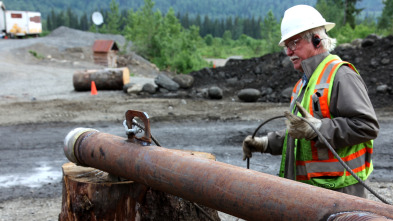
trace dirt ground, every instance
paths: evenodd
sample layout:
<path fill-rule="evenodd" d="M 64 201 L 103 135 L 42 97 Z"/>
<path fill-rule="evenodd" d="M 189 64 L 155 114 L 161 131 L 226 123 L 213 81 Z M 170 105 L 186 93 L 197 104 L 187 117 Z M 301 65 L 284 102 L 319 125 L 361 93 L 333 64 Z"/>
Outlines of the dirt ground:
<path fill-rule="evenodd" d="M 243 103 L 232 96 L 219 100 L 171 98 L 143 98 L 118 91 L 98 91 L 98 95 L 92 95 L 88 92 L 77 92 L 73 91 L 72 76 L 75 70 L 100 68 L 92 63 L 90 48 L 94 40 L 100 38 L 108 38 L 125 41 L 118 36 L 105 36 L 76 32 L 82 36 L 75 37 L 75 33 L 69 34 L 66 28 L 44 38 L 9 40 L 0 40 L 0 51 L 2 55 L 0 62 L 0 176 L 0 220 L 57 220 L 61 204 L 61 165 L 67 162 L 62 150 L 63 140 L 68 132 L 77 127 L 90 127 L 120 136 L 125 136 L 122 124 L 125 112 L 132 109 L 146 112 L 150 116 L 152 133 L 167 148 L 187 149 L 213 153 L 219 161 L 238 166 L 245 167 L 245 163 L 241 159 L 241 143 L 245 136 L 252 133 L 262 121 L 274 116 L 281 115 L 288 106 L 286 102 L 273 103 L 269 102 Z M 375 108 L 381 124 L 380 136 L 375 141 L 376 147 L 374 157 L 375 170 L 370 179 L 370 185 L 387 200 L 393 203 L 393 154 L 390 135 L 393 131 L 393 105 Z M 277 174 L 280 157 L 257 154 L 251 160 L 251 169 L 271 174 Z M 137 77 L 155 77 L 155 67 L 135 68 Z M 283 127 L 283 121 L 277 121 L 264 128 L 261 133 Z M 221 214 L 222 220 L 235 220 L 237 218 Z M 39 59 L 32 55 L 33 50 L 43 57 Z M 370 199 L 379 200 L 370 194 Z"/>

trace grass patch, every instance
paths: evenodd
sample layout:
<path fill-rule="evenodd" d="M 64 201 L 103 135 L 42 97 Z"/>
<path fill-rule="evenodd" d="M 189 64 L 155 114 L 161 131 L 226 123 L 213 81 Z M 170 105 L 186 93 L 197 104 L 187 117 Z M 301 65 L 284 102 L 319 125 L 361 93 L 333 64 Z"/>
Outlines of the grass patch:
<path fill-rule="evenodd" d="M 29 50 L 30 55 L 31 54 L 36 58 L 42 60 L 40 59 L 44 59 L 44 56 L 40 54 L 35 51 L 31 50 Z"/>

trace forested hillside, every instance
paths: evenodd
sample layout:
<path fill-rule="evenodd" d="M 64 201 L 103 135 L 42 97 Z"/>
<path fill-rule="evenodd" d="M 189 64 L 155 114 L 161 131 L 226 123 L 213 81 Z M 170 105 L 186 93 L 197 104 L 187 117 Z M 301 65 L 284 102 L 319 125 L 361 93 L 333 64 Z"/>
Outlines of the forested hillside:
<path fill-rule="evenodd" d="M 183 15 L 187 13 L 190 17 L 194 17 L 198 15 L 203 16 L 207 15 L 211 18 L 224 19 L 229 16 L 234 17 L 238 16 L 243 18 L 260 17 L 264 17 L 270 9 L 276 17 L 280 17 L 288 7 L 298 4 L 303 4 L 316 5 L 316 0 L 231 0 L 155 0 L 155 8 L 158 8 L 161 12 L 166 13 L 171 6 L 175 12 Z M 70 8 L 74 14 L 81 16 L 85 13 L 90 14 L 97 10 L 108 10 L 111 0 L 91 0 L 87 1 L 73 0 L 2 0 L 8 10 L 27 10 L 40 11 L 45 19 L 50 13 L 52 9 L 56 12 L 60 11 L 64 11 Z M 378 16 L 381 12 L 383 8 L 382 0 L 361 0 L 356 7 L 360 8 L 364 8 L 365 15 Z M 117 0 L 120 10 L 138 9 L 144 4 L 144 0 Z"/>
<path fill-rule="evenodd" d="M 151 0 L 92 0 L 86 1 L 66 0 L 4 0 L 7 9 L 40 11 L 42 15 L 43 26 L 45 31 L 44 35 L 61 26 L 87 31 L 116 34 L 121 34 L 131 41 L 133 50 L 163 70 L 171 70 L 175 72 L 187 73 L 207 66 L 205 57 L 224 58 L 232 55 L 243 56 L 244 58 L 255 57 L 283 50 L 277 44 L 281 38 L 280 21 L 286 9 L 297 4 L 308 4 L 314 6 L 323 16 L 328 21 L 333 22 L 337 25 L 329 34 L 336 39 L 339 44 L 351 42 L 355 39 L 364 38 L 372 33 L 385 36 L 393 33 L 393 0 L 376 1 L 368 0 L 287 0 L 280 1 L 272 0 Z M 98 10 L 102 12 L 104 19 L 104 23 L 95 26 L 91 20 L 91 13 Z"/>

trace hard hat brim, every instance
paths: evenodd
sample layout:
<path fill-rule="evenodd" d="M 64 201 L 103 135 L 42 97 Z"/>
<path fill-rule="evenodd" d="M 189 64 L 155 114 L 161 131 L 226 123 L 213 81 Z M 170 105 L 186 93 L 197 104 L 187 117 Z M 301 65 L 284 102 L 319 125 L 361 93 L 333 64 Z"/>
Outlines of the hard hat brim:
<path fill-rule="evenodd" d="M 320 24 L 316 26 L 312 26 L 299 30 L 299 29 L 292 32 L 288 33 L 284 36 L 283 35 L 279 43 L 279 46 L 284 47 L 285 45 L 285 40 L 286 40 L 296 35 L 311 29 L 324 26 L 326 30 L 326 32 L 332 29 L 335 25 L 335 23 L 327 22 L 324 23 L 326 24 Z"/>

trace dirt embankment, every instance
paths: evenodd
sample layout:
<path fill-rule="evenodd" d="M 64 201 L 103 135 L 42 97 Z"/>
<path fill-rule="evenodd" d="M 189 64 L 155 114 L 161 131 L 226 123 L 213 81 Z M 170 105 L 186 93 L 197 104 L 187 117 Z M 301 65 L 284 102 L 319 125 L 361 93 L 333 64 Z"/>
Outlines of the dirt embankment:
<path fill-rule="evenodd" d="M 282 52 L 249 59 L 230 59 L 224 67 L 220 67 L 213 69 L 205 69 L 190 73 L 195 79 L 195 87 L 200 88 L 216 85 L 222 88 L 227 96 L 236 97 L 236 93 L 240 90 L 246 88 L 254 88 L 262 91 L 262 97 L 258 100 L 261 102 L 289 102 L 292 87 L 302 75 L 295 71 L 287 56 Z M 368 88 L 370 97 L 375 107 L 383 107 L 390 106 L 393 101 L 393 92 L 392 88 L 393 80 L 393 36 L 384 37 L 382 38 L 375 35 L 371 35 L 364 39 L 358 39 L 349 44 L 344 44 L 337 47 L 332 53 L 340 56 L 343 60 L 354 64 L 364 80 Z"/>

